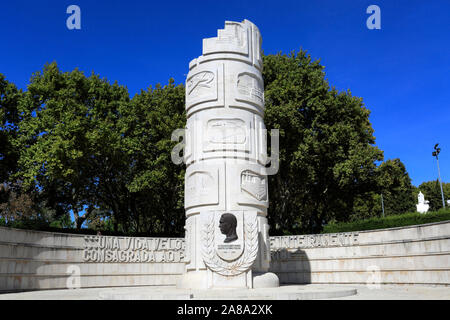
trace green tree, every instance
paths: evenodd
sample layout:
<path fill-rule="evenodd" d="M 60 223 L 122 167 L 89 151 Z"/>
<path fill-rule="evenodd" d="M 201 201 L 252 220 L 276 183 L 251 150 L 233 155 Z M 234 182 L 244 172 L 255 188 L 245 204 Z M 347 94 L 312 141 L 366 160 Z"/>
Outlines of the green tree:
<path fill-rule="evenodd" d="M 387 160 L 377 167 L 376 173 L 377 189 L 367 193 L 358 195 L 354 208 L 354 213 L 350 219 L 353 221 L 382 215 L 381 195 L 383 195 L 383 200 L 385 215 L 392 215 L 415 211 L 415 205 L 416 201 L 414 195 L 414 187 L 403 163 L 397 158 L 392 160 Z"/>
<path fill-rule="evenodd" d="M 185 88 L 181 85 L 175 86 L 173 79 L 170 79 L 169 84 L 163 87 L 159 84 L 154 88 L 150 87 L 147 91 L 142 91 L 132 99 L 132 106 L 125 118 L 128 122 L 126 126 L 130 129 L 127 144 L 133 153 L 134 167 L 135 172 L 129 186 L 131 191 L 144 194 L 145 199 L 139 222 L 144 230 L 151 230 L 156 233 L 180 235 L 184 234 L 183 228 L 185 219 L 184 212 L 184 165 L 174 165 L 171 160 L 171 151 L 176 144 L 171 138 L 172 133 L 175 129 L 184 128 L 186 123 L 185 104 Z"/>
<path fill-rule="evenodd" d="M 12 142 L 16 135 L 17 131 L 17 125 L 19 118 L 18 107 L 18 103 L 21 96 L 22 92 L 18 90 L 14 84 L 7 81 L 4 75 L 0 73 L 0 183 L 7 181 L 12 173 L 15 171 L 18 157 L 18 153 Z"/>
<path fill-rule="evenodd" d="M 40 192 L 29 191 L 25 191 L 19 183 L 1 184 L 0 187 L 0 191 L 5 195 L 5 199 L 0 204 L 0 220 L 3 220 L 4 225 L 11 227 L 22 227 L 34 229 L 45 228 L 50 226 L 54 223 L 60 222 L 66 226 L 70 226 L 67 220 L 71 221 L 69 216 L 57 216 L 57 213 L 46 205 L 46 200 L 42 198 Z M 66 222 L 62 220 L 66 218 Z"/>
<path fill-rule="evenodd" d="M 115 83 L 113 85 L 93 74 L 88 78 L 79 70 L 63 73 L 58 69 L 56 62 L 45 66 L 43 71 L 34 74 L 19 107 L 23 117 L 19 127 L 19 133 L 16 143 L 20 150 L 19 171 L 16 176 L 22 180 L 25 187 L 43 190 L 42 194 L 53 208 L 64 215 L 72 211 L 76 221 L 76 227 L 80 228 L 89 215 L 97 206 L 100 185 L 105 185 L 106 181 L 99 183 L 99 175 L 106 170 L 120 169 L 122 156 L 117 146 L 121 131 L 114 127 L 118 119 L 118 110 L 130 103 L 127 89 Z"/>
<path fill-rule="evenodd" d="M 386 215 L 399 214 L 416 211 L 415 205 L 416 201 L 413 195 L 413 187 L 409 176 L 403 163 L 398 158 L 393 160 L 388 160 L 382 163 L 379 167 L 379 183 L 383 196 L 385 211 Z"/>
<path fill-rule="evenodd" d="M 355 198 L 353 213 L 349 220 L 352 221 L 357 221 L 374 217 L 378 217 L 382 215 L 381 192 L 380 188 L 376 191 L 372 191 L 361 194 L 358 194 Z"/>
<path fill-rule="evenodd" d="M 31 195 L 29 194 L 20 193 L 16 190 L 12 188 L 3 186 L 2 191 L 7 194 L 6 202 L 0 203 L 0 216 L 5 219 L 8 223 L 12 223 L 14 221 L 26 220 L 32 218 L 35 212 L 35 208 L 33 199 Z"/>
<path fill-rule="evenodd" d="M 335 220 L 340 221 L 348 220 L 352 214 L 355 201 L 357 196 L 377 189 L 376 176 L 376 162 L 383 159 L 382 153 L 374 144 L 375 140 L 369 118 L 369 110 L 365 108 L 361 98 L 352 96 L 350 92 L 339 92 L 328 85 L 323 68 L 318 61 L 312 61 L 311 57 L 302 50 L 296 54 L 286 55 L 281 54 L 264 56 L 265 111 L 265 121 L 267 128 L 280 128 L 280 168 L 278 174 L 270 177 L 270 219 L 275 233 L 319 232 L 324 222 Z"/>
<path fill-rule="evenodd" d="M 88 77 L 78 70 L 63 73 L 59 70 L 55 62 L 45 66 L 43 71 L 34 74 L 20 105 L 20 110 L 24 116 L 20 123 L 19 136 L 16 143 L 20 150 L 19 171 L 16 176 L 22 180 L 27 188 L 37 189 L 48 205 L 60 215 L 67 215 L 73 211 L 77 229 L 86 221 L 91 225 L 101 226 L 106 219 L 115 231 L 161 234 L 181 234 L 183 230 L 183 190 L 184 168 L 171 164 L 170 151 L 176 143 L 170 140 L 172 131 L 185 126 L 184 101 L 184 86 L 174 86 L 172 79 L 167 86 L 142 91 L 131 100 L 125 87 L 110 83 L 94 74 Z"/>
<path fill-rule="evenodd" d="M 131 99 L 126 88 L 93 74 L 88 77 L 78 70 L 62 73 L 54 62 L 33 75 L 27 90 L 17 98 L 18 110 L 20 117 L 12 146 L 20 151 L 17 171 L 12 178 L 22 181 L 22 190 L 33 193 L 41 207 L 53 214 L 53 225 L 66 226 L 69 213 L 73 211 L 77 229 L 85 223 L 92 228 L 155 235 L 182 235 L 184 222 L 184 166 L 171 163 L 171 151 L 176 142 L 171 141 L 172 130 L 185 127 L 186 118 L 184 105 L 185 89 L 182 85 L 175 86 L 172 79 L 164 86 L 158 85 L 142 91 Z M 266 106 L 265 121 L 267 128 L 280 128 L 280 169 L 277 175 L 269 176 L 270 220 L 273 234 L 313 232 L 320 232 L 324 223 L 335 221 L 347 221 L 381 214 L 380 197 L 383 192 L 388 213 L 399 213 L 411 207 L 414 191 L 404 165 L 398 159 L 386 161 L 377 167 L 377 163 L 383 160 L 383 153 L 376 147 L 368 111 L 361 98 L 352 96 L 350 91 L 340 92 L 329 85 L 319 61 L 313 61 L 305 51 L 296 53 L 264 56 L 264 76 Z"/>

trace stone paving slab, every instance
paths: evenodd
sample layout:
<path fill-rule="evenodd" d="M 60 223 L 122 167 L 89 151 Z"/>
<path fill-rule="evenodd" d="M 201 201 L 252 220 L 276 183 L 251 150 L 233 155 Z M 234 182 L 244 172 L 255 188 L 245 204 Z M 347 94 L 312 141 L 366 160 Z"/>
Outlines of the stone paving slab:
<path fill-rule="evenodd" d="M 61 290 L 49 290 L 4 294 L 0 294 L 0 300 L 302 300 L 334 298 L 357 294 L 356 290 L 351 287 L 343 287 L 331 285 L 286 285 L 278 288 L 246 289 L 228 289 L 200 290 L 178 289 L 174 287 L 134 287 L 71 289 Z"/>
<path fill-rule="evenodd" d="M 342 285 L 357 289 L 357 294 L 352 296 L 342 297 L 336 299 L 341 300 L 450 300 L 450 286 L 435 286 L 413 285 L 383 285 L 378 288 L 360 285 Z"/>
<path fill-rule="evenodd" d="M 331 299 L 344 300 L 450 300 L 450 287 L 434 286 L 388 285 L 382 285 L 379 289 L 362 285 L 323 285 L 291 285 L 278 288 L 245 290 L 230 289 L 205 291 L 199 290 L 183 290 L 172 287 L 129 287 L 107 288 L 97 288 L 35 291 L 18 293 L 0 294 L 0 300 L 128 300 L 246 300 L 250 299 L 261 300 Z"/>

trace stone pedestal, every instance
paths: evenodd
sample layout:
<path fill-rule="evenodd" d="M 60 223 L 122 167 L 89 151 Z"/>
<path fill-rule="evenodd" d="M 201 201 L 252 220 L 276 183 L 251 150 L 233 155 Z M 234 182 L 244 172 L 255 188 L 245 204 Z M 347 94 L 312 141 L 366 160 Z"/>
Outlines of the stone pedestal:
<path fill-rule="evenodd" d="M 264 121 L 264 91 L 262 75 L 261 38 L 258 28 L 247 19 L 240 23 L 226 21 L 224 29 L 219 30 L 216 38 L 203 39 L 203 55 L 190 62 L 186 85 L 186 102 L 187 118 L 184 159 L 187 166 L 185 178 L 186 242 L 186 273 L 178 285 L 183 288 L 246 288 L 279 286 L 277 275 L 268 272 L 270 261 L 269 226 L 267 222 L 268 194 L 267 172 L 265 166 L 267 159 L 267 143 Z"/>

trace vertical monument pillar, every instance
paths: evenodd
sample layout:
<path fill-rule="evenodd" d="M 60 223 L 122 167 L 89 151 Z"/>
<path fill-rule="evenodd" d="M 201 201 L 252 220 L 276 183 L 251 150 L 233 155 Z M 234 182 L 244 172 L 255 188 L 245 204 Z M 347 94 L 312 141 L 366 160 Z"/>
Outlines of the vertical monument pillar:
<path fill-rule="evenodd" d="M 267 220 L 267 210 L 269 203 L 267 173 L 265 166 L 267 157 L 267 144 L 264 121 L 264 92 L 262 75 L 261 36 L 257 26 L 245 19 L 242 23 L 226 21 L 224 29 L 219 30 L 216 38 L 203 39 L 203 55 L 190 62 L 186 85 L 186 101 L 187 119 L 184 156 L 187 167 L 185 177 L 186 245 L 186 270 L 178 286 L 184 288 L 250 288 L 279 286 L 277 275 L 268 272 L 270 262 L 269 227 Z"/>

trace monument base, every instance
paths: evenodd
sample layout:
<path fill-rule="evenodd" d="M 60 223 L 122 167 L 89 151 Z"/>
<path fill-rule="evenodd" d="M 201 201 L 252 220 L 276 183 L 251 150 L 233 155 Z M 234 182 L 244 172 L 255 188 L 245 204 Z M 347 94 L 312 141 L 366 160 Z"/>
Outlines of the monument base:
<path fill-rule="evenodd" d="M 273 288 L 278 287 L 280 286 L 278 277 L 275 273 L 267 272 L 265 273 L 254 273 L 253 276 L 253 288 L 257 289 L 258 288 Z"/>
<path fill-rule="evenodd" d="M 330 285 L 308 285 L 284 285 L 277 288 L 267 289 L 269 288 L 249 289 L 218 289 L 200 290 L 184 289 L 165 287 L 122 289 L 110 290 L 99 293 L 99 299 L 110 300 L 206 300 L 296 300 L 327 299 L 357 295 L 357 289 L 343 286 L 342 287 Z"/>
<path fill-rule="evenodd" d="M 185 273 L 181 276 L 176 285 L 177 289 L 208 289 L 208 285 L 207 270 L 200 270 L 198 271 L 193 271 Z"/>
<path fill-rule="evenodd" d="M 279 287 L 279 279 L 277 275 L 271 272 L 259 273 L 249 271 L 238 276 L 228 277 L 213 273 L 207 270 L 202 270 L 198 271 L 194 271 L 183 274 L 177 284 L 177 288 L 182 289 L 229 289 L 272 288 Z"/>

